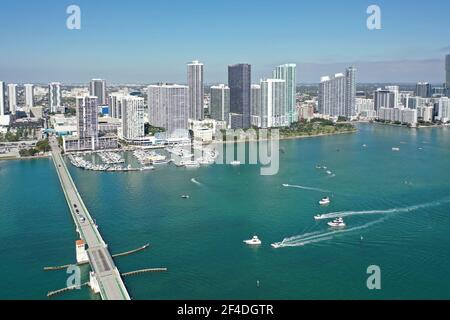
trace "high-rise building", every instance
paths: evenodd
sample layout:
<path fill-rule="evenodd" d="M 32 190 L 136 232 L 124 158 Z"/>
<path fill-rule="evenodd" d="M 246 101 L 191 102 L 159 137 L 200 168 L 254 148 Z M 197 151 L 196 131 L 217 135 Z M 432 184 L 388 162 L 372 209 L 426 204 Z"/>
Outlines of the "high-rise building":
<path fill-rule="evenodd" d="M 134 141 L 142 139 L 145 137 L 144 118 L 144 98 L 137 97 L 131 96 L 122 97 L 122 109 L 123 113 L 122 124 L 122 131 L 123 139 L 129 141 Z"/>
<path fill-rule="evenodd" d="M 296 96 L 297 74 L 297 68 L 296 64 L 285 64 L 277 67 L 276 68 L 273 73 L 274 79 L 280 79 L 286 81 L 286 91 L 285 95 L 287 112 L 288 112 L 288 119 L 289 125 L 298 120 L 298 114 L 296 106 Z"/>
<path fill-rule="evenodd" d="M 261 118 L 262 114 L 261 105 L 261 86 L 254 83 L 251 87 L 251 122 L 252 126 L 259 127 L 261 127 Z"/>
<path fill-rule="evenodd" d="M 34 106 L 34 85 L 32 84 L 26 84 L 24 85 L 25 91 L 25 107 L 28 108 L 33 108 Z"/>
<path fill-rule="evenodd" d="M 188 64 L 188 76 L 189 98 L 189 118 L 195 120 L 204 120 L 204 104 L 203 106 L 204 98 L 204 65 L 198 61 L 194 61 Z"/>
<path fill-rule="evenodd" d="M 16 115 L 17 105 L 17 84 L 8 84 L 8 91 L 9 109 L 10 113 L 14 115 L 15 113 Z"/>
<path fill-rule="evenodd" d="M 90 83 L 89 90 L 91 96 L 96 96 L 98 99 L 98 104 L 101 106 L 107 105 L 107 95 L 106 80 L 100 79 L 92 79 Z"/>
<path fill-rule="evenodd" d="M 54 82 L 49 84 L 49 106 L 50 112 L 55 113 L 61 110 L 61 84 L 58 82 Z"/>
<path fill-rule="evenodd" d="M 224 121 L 229 122 L 230 104 L 230 88 L 223 84 L 217 86 L 213 86 L 210 88 L 211 94 L 211 100 L 210 104 L 211 114 L 211 118 L 220 121 Z"/>
<path fill-rule="evenodd" d="M 6 86 L 5 82 L 1 81 L 0 82 L 0 116 L 4 116 L 5 115 L 7 111 L 6 104 L 5 96 Z"/>
<path fill-rule="evenodd" d="M 438 115 L 436 119 L 444 123 L 446 123 L 450 121 L 450 98 L 446 97 L 443 97 L 439 99 Z"/>
<path fill-rule="evenodd" d="M 247 64 L 238 64 L 228 67 L 228 79 L 230 90 L 230 112 L 233 116 L 232 128 L 238 128 L 247 129 L 251 127 L 251 65 Z"/>
<path fill-rule="evenodd" d="M 164 85 L 152 85 L 148 87 L 148 107 L 149 121 L 152 126 L 164 128 L 170 136 L 176 136 L 187 130 L 188 126 L 189 104 L 189 87 L 187 86 L 162 84 Z"/>
<path fill-rule="evenodd" d="M 426 82 L 420 82 L 418 83 L 417 83 L 415 92 L 416 96 L 424 98 L 428 98 L 432 96 L 432 85 Z"/>
<path fill-rule="evenodd" d="M 122 101 L 123 95 L 118 93 L 114 93 L 110 95 L 109 96 L 109 116 L 116 119 L 122 119 Z"/>
<path fill-rule="evenodd" d="M 282 127 L 289 126 L 289 114 L 286 105 L 286 100 L 285 96 L 286 92 L 286 81 L 279 79 L 268 79 L 266 80 L 261 80 L 261 127 L 263 128 Z"/>
<path fill-rule="evenodd" d="M 384 89 L 378 88 L 374 93 L 374 108 L 376 112 L 382 108 L 396 108 L 397 106 L 396 100 L 397 98 L 396 93 L 392 91 Z"/>
<path fill-rule="evenodd" d="M 446 75 L 446 86 L 447 94 L 450 98 L 450 54 L 448 55 L 446 55 L 445 63 Z"/>
<path fill-rule="evenodd" d="M 95 149 L 96 140 L 98 137 L 99 130 L 98 113 L 98 102 L 97 97 L 93 96 L 89 96 L 85 97 L 77 97 L 76 99 L 77 121 L 78 135 L 80 139 L 92 138 L 93 149 Z"/>
<path fill-rule="evenodd" d="M 332 116 L 342 116 L 348 118 L 350 118 L 356 114 L 356 68 L 348 68 L 345 74 L 339 73 L 332 77 L 328 76 L 321 78 L 321 82 L 319 86 L 319 113 Z"/>

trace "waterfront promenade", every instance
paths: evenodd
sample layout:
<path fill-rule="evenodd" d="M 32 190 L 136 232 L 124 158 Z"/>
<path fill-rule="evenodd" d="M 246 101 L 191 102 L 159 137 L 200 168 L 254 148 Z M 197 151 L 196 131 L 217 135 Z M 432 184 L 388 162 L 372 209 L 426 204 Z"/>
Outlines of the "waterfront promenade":
<path fill-rule="evenodd" d="M 125 286 L 106 244 L 98 230 L 97 226 L 86 207 L 72 179 L 62 156 L 57 140 L 51 136 L 50 143 L 52 150 L 52 156 L 69 208 L 71 214 L 81 238 L 88 246 L 87 253 L 92 270 L 95 278 L 90 280 L 97 282 L 98 287 L 101 296 L 103 300 L 130 300 L 130 297 Z"/>

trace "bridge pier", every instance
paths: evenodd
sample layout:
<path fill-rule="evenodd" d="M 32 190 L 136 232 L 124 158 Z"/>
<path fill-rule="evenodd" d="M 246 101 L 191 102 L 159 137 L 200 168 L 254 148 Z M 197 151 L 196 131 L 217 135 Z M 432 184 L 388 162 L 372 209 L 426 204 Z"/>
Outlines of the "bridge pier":
<path fill-rule="evenodd" d="M 90 278 L 89 285 L 91 289 L 92 289 L 95 294 L 99 294 L 101 292 L 100 287 L 100 286 L 94 272 L 90 272 Z"/>

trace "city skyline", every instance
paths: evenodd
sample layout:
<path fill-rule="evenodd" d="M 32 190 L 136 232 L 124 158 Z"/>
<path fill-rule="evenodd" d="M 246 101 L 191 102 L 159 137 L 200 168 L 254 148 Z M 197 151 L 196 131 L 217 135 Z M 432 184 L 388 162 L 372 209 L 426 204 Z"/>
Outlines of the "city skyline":
<path fill-rule="evenodd" d="M 263 78 L 272 71 L 273 66 L 287 62 L 296 63 L 299 70 L 298 83 L 318 83 L 321 75 L 333 73 L 350 65 L 359 69 L 359 82 L 417 82 L 444 83 L 446 75 L 441 72 L 445 54 L 450 53 L 450 40 L 443 30 L 448 30 L 450 24 L 445 14 L 450 7 L 448 2 L 435 0 L 427 5 L 439 7 L 432 15 L 425 15 L 417 8 L 384 0 L 377 2 L 382 12 L 382 30 L 368 30 L 366 25 L 368 1 L 354 1 L 344 8 L 331 1 L 316 4 L 285 0 L 283 5 L 268 2 L 263 6 L 256 6 L 251 2 L 240 4 L 242 10 L 233 13 L 234 26 L 228 25 L 228 15 L 210 15 L 211 10 L 225 11 L 233 2 L 208 4 L 199 0 L 196 5 L 179 1 L 173 4 L 135 1 L 141 10 L 135 10 L 136 6 L 123 7 L 116 3 L 78 1 L 82 16 L 81 30 L 67 30 L 66 25 L 68 2 L 54 1 L 35 3 L 23 0 L 3 4 L 4 18 L 0 23 L 0 30 L 15 30 L 14 34 L 5 31 L 1 38 L 10 45 L 0 65 L 3 80 L 9 83 L 47 83 L 55 80 L 64 83 L 82 83 L 96 75 L 113 83 L 141 83 L 168 82 L 185 83 L 185 76 L 182 66 L 196 58 L 205 64 L 205 83 L 226 83 L 226 65 L 243 62 L 253 65 L 254 79 Z M 252 37 L 247 37 L 245 30 L 251 31 L 265 21 L 272 21 L 272 27 L 269 33 L 251 33 Z M 408 29 L 410 20 L 420 21 L 420 28 Z M 31 47 L 59 48 L 43 51 L 27 50 Z M 123 46 L 111 46 L 119 37 Z M 140 50 L 127 50 L 131 46 Z M 192 39 L 191 34 L 200 35 Z M 266 45 L 270 37 L 271 45 Z M 87 46 L 93 50 L 84 50 Z"/>

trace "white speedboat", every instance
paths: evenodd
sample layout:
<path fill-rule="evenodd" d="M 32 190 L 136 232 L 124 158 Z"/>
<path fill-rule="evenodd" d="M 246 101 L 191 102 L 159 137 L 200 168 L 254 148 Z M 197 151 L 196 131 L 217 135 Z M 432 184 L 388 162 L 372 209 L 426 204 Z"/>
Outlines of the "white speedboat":
<path fill-rule="evenodd" d="M 345 228 L 346 226 L 345 222 L 344 222 L 343 218 L 338 218 L 333 221 L 328 223 L 329 226 L 333 228 Z"/>
<path fill-rule="evenodd" d="M 329 197 L 326 197 L 321 200 L 319 202 L 320 205 L 323 206 L 329 205 L 331 202 L 331 201 Z"/>
<path fill-rule="evenodd" d="M 272 247 L 276 249 L 281 248 L 282 244 L 281 246 L 281 243 L 275 243 L 270 245 L 272 246 Z"/>
<path fill-rule="evenodd" d="M 188 195 L 182 195 L 181 198 L 186 199 L 190 199 L 190 196 Z"/>
<path fill-rule="evenodd" d="M 239 161 L 232 161 L 230 164 L 233 166 L 240 166 L 241 164 L 241 162 Z"/>
<path fill-rule="evenodd" d="M 392 148 L 392 151 L 396 152 L 400 151 L 400 148 Z"/>
<path fill-rule="evenodd" d="M 261 245 L 262 243 L 262 241 L 256 236 L 255 236 L 250 240 L 245 240 L 244 243 L 248 245 Z"/>
<path fill-rule="evenodd" d="M 320 220 L 324 219 L 324 216 L 320 214 L 315 216 L 314 217 L 315 220 Z"/>

